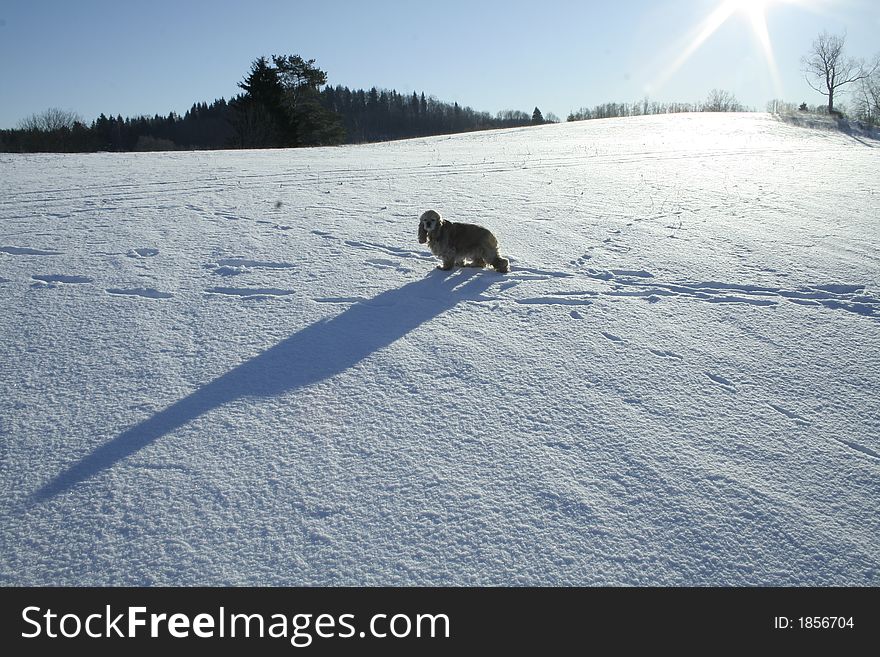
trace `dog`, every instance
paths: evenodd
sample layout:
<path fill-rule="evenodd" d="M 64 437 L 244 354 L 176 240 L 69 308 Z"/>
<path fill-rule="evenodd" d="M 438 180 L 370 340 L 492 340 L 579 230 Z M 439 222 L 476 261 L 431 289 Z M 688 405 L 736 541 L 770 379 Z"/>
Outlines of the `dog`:
<path fill-rule="evenodd" d="M 432 253 L 443 261 L 438 267 L 443 270 L 449 270 L 455 265 L 461 266 L 484 267 L 491 265 L 498 273 L 508 273 L 510 269 L 509 260 L 499 255 L 497 239 L 492 232 L 485 228 L 474 224 L 453 222 L 443 219 L 439 213 L 433 210 L 428 210 L 422 214 L 419 220 L 418 241 L 422 244 L 427 243 Z"/>

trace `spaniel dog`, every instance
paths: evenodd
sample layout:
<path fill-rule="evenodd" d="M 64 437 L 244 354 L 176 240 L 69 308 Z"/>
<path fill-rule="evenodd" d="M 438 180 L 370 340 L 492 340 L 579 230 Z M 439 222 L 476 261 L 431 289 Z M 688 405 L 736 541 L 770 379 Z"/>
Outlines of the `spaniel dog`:
<path fill-rule="evenodd" d="M 467 266 L 482 267 L 492 265 L 498 273 L 509 273 L 509 260 L 499 255 L 497 239 L 488 229 L 473 224 L 452 222 L 444 219 L 435 210 L 428 210 L 421 215 L 419 222 L 418 237 L 419 243 L 427 243 L 433 254 L 443 260 L 440 269 L 449 270 L 455 265 L 464 266 L 466 261 L 469 261 Z"/>

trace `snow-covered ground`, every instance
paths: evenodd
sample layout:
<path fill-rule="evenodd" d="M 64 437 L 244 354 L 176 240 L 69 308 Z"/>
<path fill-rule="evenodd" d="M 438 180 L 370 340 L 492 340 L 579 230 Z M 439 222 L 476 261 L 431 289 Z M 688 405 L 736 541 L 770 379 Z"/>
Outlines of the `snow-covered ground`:
<path fill-rule="evenodd" d="M 193 153 L 0 156 L 0 486 L 0 582 L 6 584 L 131 585 L 879 585 L 880 572 L 880 143 L 863 136 L 792 126 L 764 114 L 668 116 L 596 121 L 331 149 Z M 427 208 L 492 228 L 513 265 L 510 275 L 464 268 L 446 274 L 416 237 L 418 215 Z"/>

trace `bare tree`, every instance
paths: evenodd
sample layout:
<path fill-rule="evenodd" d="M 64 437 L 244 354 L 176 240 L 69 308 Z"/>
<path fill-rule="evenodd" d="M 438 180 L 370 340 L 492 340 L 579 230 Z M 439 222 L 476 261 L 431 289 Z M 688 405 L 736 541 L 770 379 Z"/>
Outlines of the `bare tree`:
<path fill-rule="evenodd" d="M 74 112 L 57 108 L 51 108 L 41 113 L 34 114 L 27 118 L 20 121 L 17 128 L 24 131 L 52 132 L 66 128 L 71 131 L 77 123 L 82 124 L 82 118 Z"/>
<path fill-rule="evenodd" d="M 828 112 L 833 115 L 837 113 L 834 108 L 834 99 L 836 90 L 844 86 L 864 79 L 873 74 L 877 67 L 876 62 L 873 67 L 867 69 L 862 61 L 845 57 L 843 53 L 845 41 L 845 35 L 833 35 L 823 32 L 813 43 L 810 53 L 802 59 L 803 72 L 808 85 L 816 91 L 828 97 Z"/>
<path fill-rule="evenodd" d="M 880 67 L 875 67 L 874 72 L 860 81 L 859 89 L 856 95 L 856 109 L 858 118 L 873 124 L 880 122 Z M 877 60 L 880 61 L 880 55 Z"/>
<path fill-rule="evenodd" d="M 742 106 L 733 94 L 725 90 L 712 89 L 709 93 L 706 102 L 702 105 L 702 110 L 706 112 L 735 112 L 742 111 Z"/>

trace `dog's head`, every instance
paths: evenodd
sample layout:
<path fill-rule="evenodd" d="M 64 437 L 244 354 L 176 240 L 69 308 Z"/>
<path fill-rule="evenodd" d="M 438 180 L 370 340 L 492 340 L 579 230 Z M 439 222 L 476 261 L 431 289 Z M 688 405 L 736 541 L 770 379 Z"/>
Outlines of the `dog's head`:
<path fill-rule="evenodd" d="M 442 225 L 443 221 L 439 213 L 433 210 L 428 210 L 421 215 L 419 222 L 418 239 L 420 243 L 425 243 L 430 235 L 436 232 L 438 228 Z"/>

